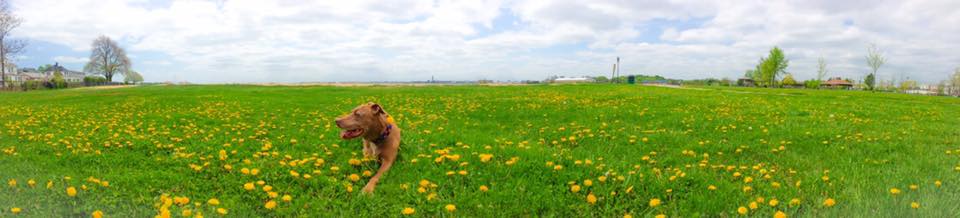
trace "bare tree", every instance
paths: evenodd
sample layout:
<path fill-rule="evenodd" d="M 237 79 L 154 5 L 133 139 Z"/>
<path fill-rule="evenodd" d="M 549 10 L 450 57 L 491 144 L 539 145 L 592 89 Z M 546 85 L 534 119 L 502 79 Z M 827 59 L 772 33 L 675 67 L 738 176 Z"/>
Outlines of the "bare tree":
<path fill-rule="evenodd" d="M 84 71 L 90 73 L 103 75 L 108 82 L 112 82 L 113 76 L 117 74 L 124 74 L 131 70 L 131 63 L 124 49 L 120 47 L 117 43 L 106 36 L 101 35 L 92 42 L 92 52 L 88 63 L 84 67 Z"/>
<path fill-rule="evenodd" d="M 823 81 L 823 79 L 826 75 L 828 73 L 827 66 L 823 57 L 822 56 L 818 58 L 817 73 L 817 80 L 819 81 Z"/>
<path fill-rule="evenodd" d="M 11 39 L 11 32 L 22 23 L 22 19 L 12 13 L 8 1 L 4 0 L 0 0 L 0 81 L 0 87 L 5 87 L 8 83 L 6 74 L 10 64 L 12 64 L 13 56 L 23 52 L 26 45 L 26 41 L 18 39 Z"/>
<path fill-rule="evenodd" d="M 871 44 L 868 48 L 868 53 L 866 59 L 868 66 L 872 69 L 872 73 L 867 77 L 869 81 L 864 81 L 868 85 L 868 89 L 873 90 L 874 88 L 875 80 L 877 76 L 878 69 L 886 62 L 886 58 L 881 53 L 875 44 Z"/>
<path fill-rule="evenodd" d="M 946 82 L 950 90 L 948 93 L 950 95 L 960 96 L 960 67 L 959 67 L 957 68 L 956 68 L 954 73 Z"/>

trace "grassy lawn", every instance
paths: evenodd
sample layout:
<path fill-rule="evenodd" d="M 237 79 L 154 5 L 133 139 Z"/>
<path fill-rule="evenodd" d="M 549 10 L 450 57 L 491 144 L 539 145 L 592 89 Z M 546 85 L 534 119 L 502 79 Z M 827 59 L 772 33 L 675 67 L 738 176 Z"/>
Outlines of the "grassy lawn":
<path fill-rule="evenodd" d="M 583 217 L 652 217 L 663 213 L 669 217 L 704 217 L 771 216 L 779 210 L 791 217 L 954 217 L 960 214 L 960 99 L 865 92 L 743 88 L 675 88 L 598 85 L 553 86 L 335 87 L 180 86 L 157 86 L 98 90 L 82 89 L 0 94 L 0 210 L 0 217 L 12 217 L 11 208 L 20 208 L 19 217 L 89 217 L 98 209 L 107 217 L 150 217 L 166 211 L 179 218 L 187 209 L 192 216 L 219 217 L 288 216 L 311 217 L 401 216 L 405 207 L 415 209 L 413 216 L 523 217 L 532 216 Z M 404 131 L 399 162 L 383 178 L 374 196 L 360 194 L 368 171 L 376 171 L 377 162 L 362 159 L 360 141 L 341 141 L 332 119 L 369 100 L 383 105 Z M 268 200 L 277 203 L 274 209 L 264 208 Z M 68 186 L 77 190 L 76 196 L 68 196 Z M 245 190 L 244 185 L 251 182 L 255 190 Z M 352 173 L 361 178 L 352 182 Z"/>

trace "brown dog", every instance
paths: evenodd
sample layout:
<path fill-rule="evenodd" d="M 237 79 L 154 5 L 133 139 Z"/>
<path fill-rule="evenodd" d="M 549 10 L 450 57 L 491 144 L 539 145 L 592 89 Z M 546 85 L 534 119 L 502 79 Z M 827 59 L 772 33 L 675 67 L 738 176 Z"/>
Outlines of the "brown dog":
<path fill-rule="evenodd" d="M 361 137 L 363 142 L 363 152 L 366 157 L 376 157 L 381 163 L 380 167 L 376 174 L 372 177 L 362 190 L 366 193 L 373 193 L 374 189 L 383 173 L 389 170 L 396 159 L 400 142 L 400 129 L 393 121 L 389 114 L 386 113 L 380 105 L 370 102 L 359 106 L 352 110 L 350 114 L 336 118 L 336 125 L 343 130 L 340 135 L 342 139 L 350 139 Z"/>

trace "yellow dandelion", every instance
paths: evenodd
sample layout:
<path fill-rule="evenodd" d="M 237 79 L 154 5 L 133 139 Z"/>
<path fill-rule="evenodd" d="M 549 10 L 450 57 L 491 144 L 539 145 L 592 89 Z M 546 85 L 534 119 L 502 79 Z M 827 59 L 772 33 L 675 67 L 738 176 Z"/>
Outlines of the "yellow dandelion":
<path fill-rule="evenodd" d="M 713 191 L 711 190 L 716 190 L 717 188 L 717 187 L 713 185 L 709 185 L 707 188 L 707 189 Z"/>
<path fill-rule="evenodd" d="M 17 184 L 17 180 L 13 179 L 11 179 L 8 181 L 8 185 L 11 187 L 15 187 Z"/>
<path fill-rule="evenodd" d="M 787 218 L 787 215 L 782 211 L 778 211 L 774 214 L 774 218 Z"/>
<path fill-rule="evenodd" d="M 756 202 L 752 202 L 747 206 L 752 210 L 756 210 L 758 207 L 758 203 Z"/>
<path fill-rule="evenodd" d="M 593 184 L 592 180 L 586 179 L 588 180 L 584 180 L 583 183 L 583 185 L 588 187 L 593 185 Z"/>
<path fill-rule="evenodd" d="M 456 210 L 456 206 L 452 204 L 447 204 L 445 207 L 446 210 L 450 212 L 454 212 Z"/>
<path fill-rule="evenodd" d="M 911 208 L 915 209 L 919 209 L 920 208 L 920 204 L 917 202 L 912 202 L 911 204 Z"/>
<path fill-rule="evenodd" d="M 486 192 L 490 189 L 485 185 L 481 185 L 479 189 L 479 190 L 483 192 Z"/>
<path fill-rule="evenodd" d="M 747 208 L 742 206 L 737 209 L 737 212 L 742 215 L 746 215 L 749 212 Z"/>
<path fill-rule="evenodd" d="M 217 214 L 218 213 L 222 215 L 226 215 L 228 212 L 228 210 L 224 208 L 217 208 L 216 212 L 217 210 Z"/>
<path fill-rule="evenodd" d="M 352 158 L 347 162 L 351 165 L 355 166 L 359 166 L 361 163 L 361 161 L 357 159 Z"/>
<path fill-rule="evenodd" d="M 481 162 L 485 163 L 490 161 L 492 159 L 493 155 L 491 154 L 481 154 L 479 155 Z"/>
<path fill-rule="evenodd" d="M 779 203 L 780 202 L 776 199 L 772 199 L 767 203 L 772 207 L 776 207 Z"/>
<path fill-rule="evenodd" d="M 348 178 L 350 181 L 354 181 L 355 182 L 360 180 L 360 176 L 356 174 L 352 174 L 348 176 Z"/>
<path fill-rule="evenodd" d="M 268 192 L 274 189 L 273 188 L 273 187 L 269 185 L 264 185 L 266 186 L 263 186 L 262 190 L 266 192 Z"/>
<path fill-rule="evenodd" d="M 103 212 L 99 210 L 94 210 L 96 211 L 93 211 L 91 215 L 92 217 L 93 218 L 102 218 L 103 216 Z M 188 211 L 190 210 L 185 210 Z"/>
<path fill-rule="evenodd" d="M 411 215 L 415 213 L 417 211 L 413 208 L 407 207 L 405 208 L 400 212 L 404 215 Z"/>
<path fill-rule="evenodd" d="M 661 200 L 657 198 L 654 198 L 648 201 L 650 202 L 648 203 L 650 207 L 656 207 L 662 204 Z"/>
<path fill-rule="evenodd" d="M 823 205 L 827 207 L 831 207 L 835 205 L 836 203 L 836 201 L 832 198 L 826 198 L 828 199 L 824 200 Z"/>
<path fill-rule="evenodd" d="M 32 188 L 33 187 L 36 185 L 36 181 L 32 180 L 34 179 L 29 179 L 31 180 L 28 180 L 27 185 L 28 183 L 28 186 Z"/>
<path fill-rule="evenodd" d="M 893 195 L 897 195 L 901 193 L 901 190 L 896 188 L 892 188 L 888 191 Z"/>
<path fill-rule="evenodd" d="M 16 214 L 17 214 L 21 212 L 21 208 L 15 207 L 14 207 L 10 209 L 11 213 Z"/>
<path fill-rule="evenodd" d="M 77 189 L 71 186 L 66 189 L 66 191 L 67 195 L 71 197 L 73 197 L 77 195 Z"/>
<path fill-rule="evenodd" d="M 264 204 L 264 208 L 269 209 L 267 210 L 271 210 L 275 208 L 276 208 L 277 204 L 274 200 L 269 200 Z"/>
<path fill-rule="evenodd" d="M 588 194 L 587 199 L 586 197 L 587 202 L 591 204 L 595 204 L 597 200 L 596 196 L 591 193 L 592 194 Z"/>
<path fill-rule="evenodd" d="M 576 193 L 580 191 L 581 189 L 582 188 L 578 185 L 572 185 L 570 189 L 571 192 Z"/>
<path fill-rule="evenodd" d="M 799 206 L 801 202 L 800 199 L 796 198 L 795 198 L 791 199 L 791 200 L 789 204 L 791 206 Z"/>
<path fill-rule="evenodd" d="M 245 190 L 250 191 L 251 191 L 255 189 L 255 185 L 251 182 L 252 183 L 245 183 L 243 187 Z"/>
<path fill-rule="evenodd" d="M 215 198 L 212 198 L 207 201 L 207 204 L 215 206 L 220 204 L 220 201 L 219 200 Z"/>
<path fill-rule="evenodd" d="M 188 209 L 184 209 L 183 211 L 182 209 L 181 216 L 185 217 L 189 217 L 193 215 L 193 214 L 192 210 Z"/>
<path fill-rule="evenodd" d="M 656 218 L 664 218 L 668 217 L 664 214 L 659 214 L 654 217 Z"/>
<path fill-rule="evenodd" d="M 292 196 L 288 195 L 284 195 L 281 199 L 283 200 L 281 201 L 288 202 L 292 201 Z"/>

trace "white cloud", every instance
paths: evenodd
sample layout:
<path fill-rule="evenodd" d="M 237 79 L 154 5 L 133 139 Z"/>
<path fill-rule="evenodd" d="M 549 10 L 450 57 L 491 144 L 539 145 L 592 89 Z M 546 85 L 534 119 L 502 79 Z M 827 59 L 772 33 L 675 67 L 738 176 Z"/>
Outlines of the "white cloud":
<path fill-rule="evenodd" d="M 150 81 L 185 80 L 203 82 L 424 80 L 434 76 L 443 79 L 538 79 L 555 74 L 567 75 L 606 74 L 615 56 L 624 57 L 624 71 L 684 78 L 715 77 L 738 77 L 772 46 L 777 45 L 785 49 L 791 61 L 789 70 L 802 79 L 812 77 L 816 58 L 823 55 L 836 75 L 859 78 L 866 69 L 863 58 L 866 45 L 873 41 L 886 51 L 890 63 L 881 70 L 881 78 L 897 78 L 901 74 L 926 81 L 939 80 L 960 63 L 960 21 L 960 1 L 945 0 L 891 1 L 686 1 L 550 1 L 546 0 L 432 1 L 405 0 L 393 1 L 200 1 L 174 0 L 167 5 L 117 0 L 20 0 L 13 2 L 14 10 L 26 20 L 16 34 L 31 39 L 63 44 L 77 51 L 87 51 L 93 38 L 103 34 L 118 40 L 135 56 L 135 65 Z M 661 34 L 656 25 L 694 19 L 706 22 L 689 27 L 667 26 Z M 541 51 L 549 48 L 573 44 L 587 45 L 581 50 Z M 514 17 L 511 28 L 497 27 L 496 18 Z M 161 53 L 163 60 L 140 53 Z M 56 57 L 66 61 L 79 59 Z"/>
<path fill-rule="evenodd" d="M 88 61 L 90 59 L 82 57 L 61 56 L 56 56 L 52 59 L 55 61 L 61 63 L 84 63 Z"/>

